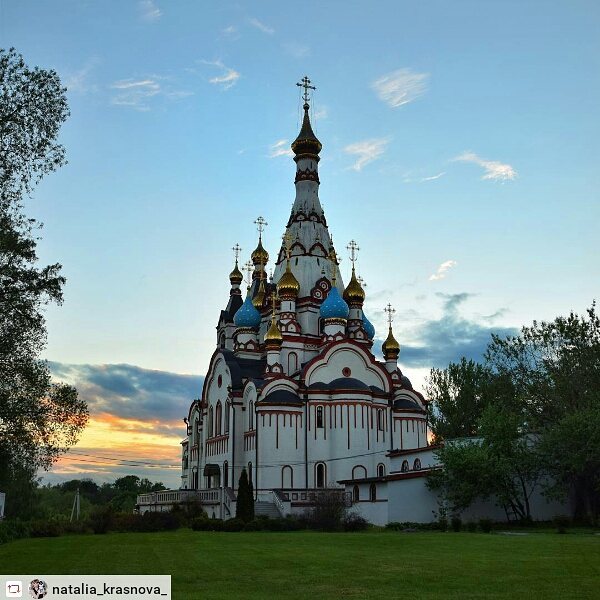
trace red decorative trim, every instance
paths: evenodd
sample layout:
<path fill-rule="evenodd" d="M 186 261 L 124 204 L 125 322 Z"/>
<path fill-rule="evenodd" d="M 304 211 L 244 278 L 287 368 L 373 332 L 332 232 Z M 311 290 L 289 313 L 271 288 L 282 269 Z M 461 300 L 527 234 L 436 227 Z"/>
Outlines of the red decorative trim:
<path fill-rule="evenodd" d="M 295 178 L 294 183 L 305 180 L 315 181 L 316 183 L 320 183 L 318 175 L 318 172 L 307 167 L 305 170 L 297 169 Z"/>

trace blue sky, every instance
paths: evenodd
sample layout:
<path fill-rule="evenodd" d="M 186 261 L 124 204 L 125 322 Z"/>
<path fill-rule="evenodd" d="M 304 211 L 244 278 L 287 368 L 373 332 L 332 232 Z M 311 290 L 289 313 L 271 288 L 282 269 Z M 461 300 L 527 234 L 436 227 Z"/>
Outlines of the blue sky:
<path fill-rule="evenodd" d="M 48 309 L 48 359 L 57 365 L 87 365 L 61 369 L 86 390 L 95 365 L 128 365 L 138 369 L 202 376 L 213 349 L 217 313 L 227 300 L 233 245 L 239 241 L 245 259 L 257 243 L 253 221 L 260 213 L 270 222 L 264 238 L 272 255 L 278 246 L 293 198 L 294 163 L 285 152 L 298 131 L 299 97 L 295 82 L 307 73 L 317 86 L 312 117 L 323 145 L 320 194 L 338 249 L 354 238 L 361 245 L 358 268 L 368 285 L 366 308 L 381 337 L 384 333 L 383 306 L 390 301 L 397 310 L 394 328 L 403 349 L 399 359 L 407 374 L 420 386 L 429 366 L 441 366 L 463 354 L 478 357 L 491 331 L 508 332 L 534 320 L 585 309 L 598 294 L 599 147 L 600 131 L 600 4 L 582 1 L 330 2 L 292 4 L 279 2 L 53 1 L 0 1 L 0 46 L 16 46 L 28 63 L 56 69 L 67 86 L 71 116 L 61 132 L 70 164 L 43 181 L 29 205 L 30 213 L 45 223 L 40 250 L 42 260 L 62 263 L 68 280 L 63 307 Z M 174 393 L 184 416 L 188 400 L 176 385 Z M 343 252 L 342 270 L 347 278 L 350 263 Z"/>

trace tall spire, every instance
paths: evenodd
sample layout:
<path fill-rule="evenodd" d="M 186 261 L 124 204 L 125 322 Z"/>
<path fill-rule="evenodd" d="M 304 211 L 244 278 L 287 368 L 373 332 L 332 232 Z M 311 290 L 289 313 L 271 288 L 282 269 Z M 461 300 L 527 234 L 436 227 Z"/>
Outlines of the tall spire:
<path fill-rule="evenodd" d="M 304 104 L 303 103 L 304 114 L 302 126 L 298 136 L 291 146 L 297 161 L 299 156 L 308 154 L 318 156 L 323 146 L 314 133 L 310 122 L 309 111 L 310 107 L 309 102 L 309 90 L 316 90 L 316 87 L 311 85 L 311 80 L 305 75 L 302 80 L 295 85 L 304 88 L 303 96 Z"/>

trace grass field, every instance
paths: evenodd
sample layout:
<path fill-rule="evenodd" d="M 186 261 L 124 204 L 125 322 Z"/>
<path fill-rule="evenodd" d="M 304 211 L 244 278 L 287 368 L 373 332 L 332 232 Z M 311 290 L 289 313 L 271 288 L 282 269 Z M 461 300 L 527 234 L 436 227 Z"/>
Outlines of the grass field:
<path fill-rule="evenodd" d="M 21 540 L 0 547 L 0 572 L 5 573 L 76 574 L 172 574 L 173 599 L 252 598 L 382 598 L 388 600 L 403 598 L 526 598 L 530 600 L 541 598 L 600 598 L 600 536 L 577 534 L 533 533 L 521 536 L 509 536 L 500 534 L 371 532 L 351 534 L 331 534 L 311 532 L 275 533 L 221 533 L 180 530 L 166 533 L 93 535 Z"/>

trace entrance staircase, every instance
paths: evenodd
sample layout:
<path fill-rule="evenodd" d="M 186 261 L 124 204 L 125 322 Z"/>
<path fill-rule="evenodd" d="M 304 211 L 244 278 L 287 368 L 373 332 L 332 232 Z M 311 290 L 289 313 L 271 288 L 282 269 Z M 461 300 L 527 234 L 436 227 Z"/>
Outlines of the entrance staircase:
<path fill-rule="evenodd" d="M 266 516 L 273 519 L 281 518 L 280 512 L 276 505 L 272 502 L 266 501 L 256 501 L 254 509 L 255 515 L 256 517 L 261 516 Z"/>

